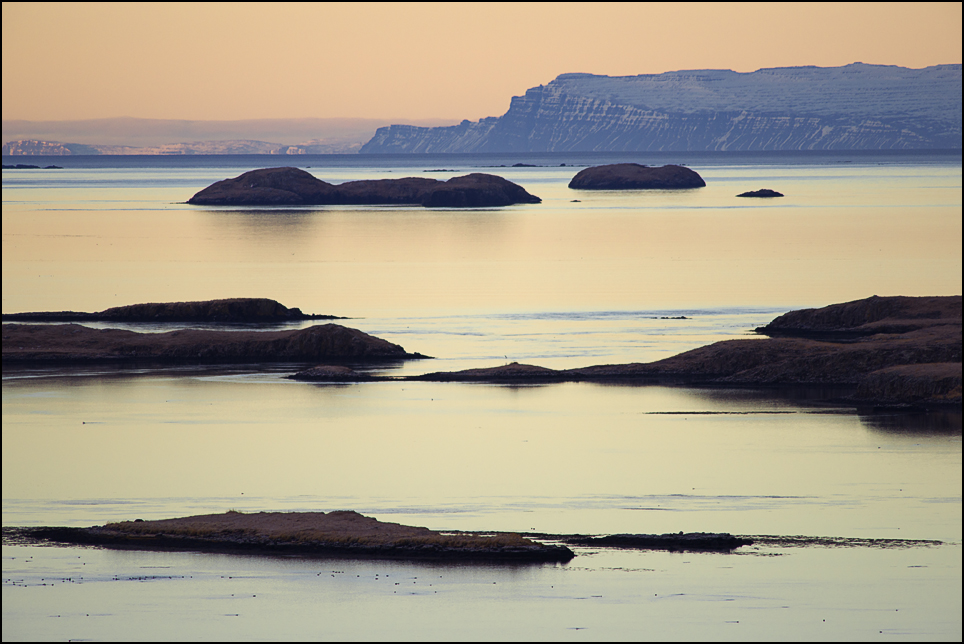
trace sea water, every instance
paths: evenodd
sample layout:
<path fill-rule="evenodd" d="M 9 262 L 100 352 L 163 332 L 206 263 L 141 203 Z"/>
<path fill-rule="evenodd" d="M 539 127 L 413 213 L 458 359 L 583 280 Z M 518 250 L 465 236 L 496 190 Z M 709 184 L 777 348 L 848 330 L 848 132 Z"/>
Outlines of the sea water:
<path fill-rule="evenodd" d="M 940 541 L 903 547 L 754 545 L 729 555 L 576 549 L 577 557 L 565 565 L 496 566 L 3 546 L 3 638 L 25 639 L 961 639 L 961 414 L 916 416 L 828 406 L 819 400 L 848 392 L 574 384 L 528 386 L 411 382 L 317 385 L 286 380 L 300 365 L 191 365 L 165 368 L 3 369 L 3 525 L 88 525 L 226 511 L 351 509 L 387 521 L 445 529 L 589 534 L 723 531 L 744 535 L 784 535 Z M 122 304 L 265 296 L 390 340 L 434 359 L 371 367 L 376 374 L 403 375 L 521 362 L 556 368 L 655 360 L 722 339 L 756 337 L 750 331 L 786 311 L 879 295 L 948 295 L 961 293 L 961 153 L 692 154 L 662 155 L 499 155 L 266 157 L 52 157 L 28 161 L 60 170 L 3 170 L 3 311 L 98 310 Z M 183 203 L 201 188 L 249 169 L 294 164 L 327 181 L 422 176 L 443 179 L 471 172 L 497 173 L 542 198 L 542 204 L 467 210 L 390 207 L 201 208 Z M 567 189 L 580 167 L 623 161 L 687 164 L 703 176 L 708 187 L 686 192 L 586 192 Z M 734 195 L 761 187 L 781 191 L 781 200 L 742 200 Z"/>

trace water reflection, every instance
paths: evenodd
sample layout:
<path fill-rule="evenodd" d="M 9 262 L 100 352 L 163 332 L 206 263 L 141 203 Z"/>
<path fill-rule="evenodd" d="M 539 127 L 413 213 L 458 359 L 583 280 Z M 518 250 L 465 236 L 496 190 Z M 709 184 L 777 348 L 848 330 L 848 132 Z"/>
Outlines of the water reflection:
<path fill-rule="evenodd" d="M 858 416 L 861 422 L 870 430 L 886 435 L 935 436 L 962 436 L 962 413 L 960 409 L 954 409 L 923 411 L 870 411 L 858 409 Z"/>

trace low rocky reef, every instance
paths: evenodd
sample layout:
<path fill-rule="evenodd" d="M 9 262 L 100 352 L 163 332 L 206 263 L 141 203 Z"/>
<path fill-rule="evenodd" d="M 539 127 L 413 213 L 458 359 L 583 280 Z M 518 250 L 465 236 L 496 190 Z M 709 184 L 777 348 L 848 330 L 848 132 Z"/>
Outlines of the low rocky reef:
<path fill-rule="evenodd" d="M 654 167 L 633 163 L 622 163 L 587 168 L 576 174 L 567 186 L 572 189 L 589 190 L 643 190 L 650 189 L 671 190 L 704 187 L 706 183 L 698 173 L 684 166 L 670 165 Z"/>
<path fill-rule="evenodd" d="M 62 167 L 54 165 L 46 166 L 41 168 L 41 166 L 26 164 L 2 164 L 2 169 L 15 169 L 20 170 L 27 169 L 63 169 Z"/>
<path fill-rule="evenodd" d="M 857 386 L 848 403 L 863 405 L 912 405 L 924 407 L 962 404 L 961 366 L 962 348 L 961 297 L 873 297 L 862 300 L 787 313 L 756 331 L 777 337 L 762 339 L 743 339 L 722 341 L 655 362 L 603 365 L 561 370 L 515 363 L 495 367 L 409 376 L 403 380 L 446 382 L 531 383 L 576 382 L 650 382 L 752 386 L 807 385 L 842 385 Z M 314 381 L 328 381 L 324 368 L 295 374 L 292 378 Z M 337 374 L 340 382 L 353 380 L 353 374 L 343 371 Z M 357 374 L 357 379 L 391 379 Z"/>
<path fill-rule="evenodd" d="M 476 208 L 541 203 L 540 198 L 530 194 L 522 187 L 501 177 L 480 173 L 474 173 L 442 181 L 423 177 L 354 181 L 334 185 L 318 179 L 308 172 L 296 168 L 286 167 L 253 170 L 234 178 L 217 182 L 195 194 L 187 203 L 195 205 L 239 206 L 316 205 L 419 205 L 430 207 Z"/>
<path fill-rule="evenodd" d="M 749 191 L 738 194 L 737 197 L 752 198 L 768 198 L 785 197 L 782 193 L 769 189 L 761 189 L 754 191 Z"/>
<path fill-rule="evenodd" d="M 70 311 L 52 312 L 34 312 L 3 314 L 2 321 L 41 322 L 68 322 L 101 321 L 133 323 L 189 322 L 194 323 L 271 323 L 323 319 L 345 319 L 330 315 L 303 314 L 299 308 L 288 308 L 274 300 L 263 298 L 233 298 L 204 301 L 163 303 L 145 303 L 110 308 L 95 313 Z"/>
<path fill-rule="evenodd" d="M 9 538 L 27 543 L 36 542 L 93 545 L 111 548 L 149 550 L 180 550 L 288 555 L 295 554 L 360 558 L 472 560 L 528 562 L 567 562 L 576 555 L 566 546 L 542 544 L 514 533 L 452 533 L 379 521 L 352 511 L 314 512 L 273 512 L 245 513 L 230 511 L 226 513 L 151 521 L 126 521 L 88 528 L 47 527 L 41 528 L 18 528 Z"/>
<path fill-rule="evenodd" d="M 678 551 L 729 552 L 739 547 L 753 545 L 754 539 L 721 533 L 581 535 L 521 534 L 510 532 L 439 531 L 381 521 L 352 511 L 312 512 L 268 512 L 248 513 L 230 512 L 151 521 L 125 521 L 87 528 L 51 527 L 4 528 L 4 543 L 91 545 L 110 548 L 146 550 L 181 550 L 286 555 L 340 556 L 358 558 L 424 559 L 530 562 L 568 562 L 576 556 L 565 544 L 592 547 Z"/>
<path fill-rule="evenodd" d="M 400 346 L 351 328 L 331 323 L 298 330 L 272 331 L 231 331 L 184 329 L 161 333 L 142 333 L 120 329 L 96 329 L 75 324 L 3 324 L 2 329 L 2 358 L 3 365 L 106 362 L 117 364 L 140 362 L 192 363 L 199 362 L 288 362 L 347 361 L 377 362 L 427 358 L 419 353 L 409 354 Z"/>
<path fill-rule="evenodd" d="M 557 539 L 571 545 L 595 547 L 611 547 L 629 549 L 680 551 L 706 551 L 728 552 L 740 547 L 753 545 L 755 540 L 726 533 L 681 533 L 675 534 L 616 534 L 600 536 L 569 535 L 557 537 Z"/>

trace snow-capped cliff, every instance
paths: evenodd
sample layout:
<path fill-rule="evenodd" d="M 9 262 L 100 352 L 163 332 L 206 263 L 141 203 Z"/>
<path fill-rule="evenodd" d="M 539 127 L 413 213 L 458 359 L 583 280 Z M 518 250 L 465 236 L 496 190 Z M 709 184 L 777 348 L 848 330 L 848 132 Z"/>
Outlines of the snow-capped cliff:
<path fill-rule="evenodd" d="M 941 65 L 918 69 L 857 63 L 837 68 L 802 67 L 763 69 L 750 73 L 716 70 L 683 71 L 615 78 L 588 74 L 563 74 L 547 85 L 529 89 L 524 96 L 513 97 L 507 114 L 447 127 L 431 128 L 395 125 L 378 129 L 374 137 L 361 149 L 362 153 L 524 152 L 571 151 L 871 149 L 962 148 L 961 65 Z"/>

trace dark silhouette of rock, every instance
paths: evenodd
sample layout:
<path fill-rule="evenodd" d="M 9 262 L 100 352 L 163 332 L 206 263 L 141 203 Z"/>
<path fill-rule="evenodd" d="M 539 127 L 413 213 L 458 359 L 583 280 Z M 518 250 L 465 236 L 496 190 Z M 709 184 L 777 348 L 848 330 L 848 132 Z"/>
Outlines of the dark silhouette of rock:
<path fill-rule="evenodd" d="M 325 182 L 302 170 L 295 168 L 271 168 L 250 171 L 235 178 L 217 182 L 194 195 L 187 203 L 197 205 L 392 205 L 417 204 L 429 207 L 493 207 L 524 203 L 540 203 L 541 199 L 530 194 L 516 184 L 497 176 L 479 173 L 456 177 L 444 182 L 429 178 L 413 177 L 394 179 L 354 181 L 336 185 Z"/>
<path fill-rule="evenodd" d="M 737 197 L 764 198 L 784 197 L 783 193 L 768 189 L 762 189 L 758 190 L 745 192 L 737 195 Z"/>
<path fill-rule="evenodd" d="M 880 297 L 875 295 L 864 299 L 831 305 L 817 309 L 804 309 L 789 312 L 776 318 L 766 326 L 757 328 L 757 332 L 770 336 L 784 336 L 845 339 L 882 333 L 902 333 L 928 327 L 942 322 L 960 325 L 962 317 L 962 296 L 928 297 L 914 297 L 898 296 Z"/>
<path fill-rule="evenodd" d="M 561 545 L 540 543 L 512 532 L 483 533 L 437 531 L 426 528 L 379 521 L 353 511 L 311 512 L 271 512 L 243 513 L 232 510 L 227 513 L 148 521 L 125 521 L 87 528 L 51 527 L 4 528 L 4 542 L 35 543 L 64 543 L 90 545 L 112 548 L 152 550 L 191 550 L 209 552 L 243 552 L 278 555 L 293 554 L 402 559 L 480 560 L 523 562 L 567 562 L 576 555 L 568 548 Z"/>
<path fill-rule="evenodd" d="M 288 378 L 295 380 L 318 382 L 359 382 L 376 380 L 371 375 L 358 372 L 348 367 L 340 365 L 319 365 L 297 373 Z"/>
<path fill-rule="evenodd" d="M 789 312 L 758 330 L 768 334 L 790 336 L 722 341 L 655 362 L 606 365 L 560 370 L 514 363 L 500 367 L 433 373 L 406 378 L 411 380 L 540 383 L 567 381 L 602 382 L 656 382 L 733 384 L 759 386 L 798 384 L 858 386 L 855 402 L 882 404 L 960 404 L 960 375 L 962 351 L 961 297 L 876 297 L 817 309 Z"/>
<path fill-rule="evenodd" d="M 427 207 L 484 207 L 510 205 L 520 203 L 540 203 L 541 199 L 530 194 L 519 185 L 497 176 L 481 173 L 473 173 L 468 175 L 453 178 L 432 189 L 423 199 L 421 203 Z"/>
<path fill-rule="evenodd" d="M 587 168 L 577 173 L 569 183 L 569 188 L 585 190 L 627 190 L 650 189 L 685 189 L 703 187 L 707 185 L 698 173 L 688 168 L 677 165 L 669 165 L 658 167 L 653 167 L 632 163 L 621 163 Z"/>
<path fill-rule="evenodd" d="M 109 321 L 130 323 L 147 322 L 265 323 L 278 323 L 292 321 L 318 319 L 343 319 L 336 316 L 305 314 L 298 308 L 288 308 L 274 300 L 263 298 L 235 298 L 229 299 L 189 302 L 159 303 L 145 303 L 111 308 L 95 313 L 66 311 L 60 312 L 39 312 L 3 314 L 3 321 L 49 322 Z"/>
<path fill-rule="evenodd" d="M 409 354 L 400 346 L 357 330 L 334 324 L 317 325 L 305 329 L 281 331 L 225 331 L 185 329 L 163 333 L 142 333 L 118 329 L 95 329 L 74 324 L 41 325 L 3 324 L 2 329 L 2 359 L 4 364 L 80 362 L 104 361 L 114 363 L 137 362 L 293 362 L 381 361 L 426 358 L 419 354 Z"/>
<path fill-rule="evenodd" d="M 727 533 L 670 533 L 668 534 L 616 534 L 598 537 L 576 535 L 562 539 L 567 543 L 574 545 L 612 547 L 634 549 L 680 551 L 730 551 L 745 545 L 753 545 L 754 541 L 749 538 L 734 536 Z"/>
<path fill-rule="evenodd" d="M 566 372 L 533 365 L 521 364 L 513 362 L 509 364 L 495 367 L 470 369 L 456 372 L 437 372 L 416 376 L 409 377 L 410 380 L 453 381 L 512 382 L 516 381 L 535 382 L 557 382 L 570 379 Z"/>
<path fill-rule="evenodd" d="M 199 205 L 294 205 L 326 203 L 334 198 L 335 190 L 334 186 L 318 179 L 306 171 L 294 167 L 260 169 L 247 172 L 235 178 L 219 181 L 195 194 L 187 203 Z"/>

